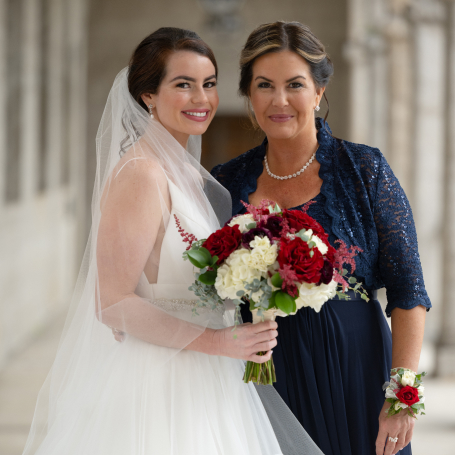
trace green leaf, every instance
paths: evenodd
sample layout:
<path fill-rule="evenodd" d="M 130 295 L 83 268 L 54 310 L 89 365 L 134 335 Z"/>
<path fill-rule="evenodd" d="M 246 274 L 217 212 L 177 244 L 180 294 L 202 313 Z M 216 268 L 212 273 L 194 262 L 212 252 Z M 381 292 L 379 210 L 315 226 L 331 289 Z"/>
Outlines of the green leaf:
<path fill-rule="evenodd" d="M 216 264 L 219 258 L 218 256 L 213 256 L 215 257 L 212 257 L 211 265 L 212 267 L 216 266 Z"/>
<path fill-rule="evenodd" d="M 352 284 L 356 283 L 357 281 L 355 277 L 350 277 L 348 280 L 349 283 Z"/>
<path fill-rule="evenodd" d="M 278 308 L 287 314 L 289 314 L 292 312 L 296 311 L 296 306 L 295 299 L 294 299 L 288 294 L 282 291 L 277 291 L 275 297 L 275 303 L 277 307 Z"/>
<path fill-rule="evenodd" d="M 386 401 L 393 404 L 394 402 L 395 404 L 396 399 L 392 398 L 387 398 Z"/>
<path fill-rule="evenodd" d="M 212 265 L 212 258 L 210 253 L 207 249 L 203 248 L 200 248 L 196 250 L 190 250 L 188 253 L 188 257 L 191 263 L 195 266 L 201 269 Z"/>
<path fill-rule="evenodd" d="M 209 285 L 214 285 L 215 283 L 216 278 L 217 274 L 216 271 L 208 271 L 199 276 L 198 280 L 204 284 Z"/>
<path fill-rule="evenodd" d="M 341 275 L 344 276 L 348 274 L 348 270 L 344 268 L 343 267 Z"/>
<path fill-rule="evenodd" d="M 278 288 L 281 288 L 283 281 L 279 273 L 277 272 L 272 276 L 271 281 L 272 285 Z"/>
<path fill-rule="evenodd" d="M 249 230 L 253 229 L 257 227 L 257 223 L 255 222 L 253 222 L 248 224 L 247 223 L 246 228 Z"/>
<path fill-rule="evenodd" d="M 310 241 L 308 244 L 309 248 L 313 248 L 316 247 L 316 243 L 314 241 Z"/>
<path fill-rule="evenodd" d="M 362 293 L 361 296 L 362 299 L 366 301 L 369 301 L 369 299 L 367 295 Z"/>
<path fill-rule="evenodd" d="M 274 291 L 271 296 L 269 300 L 269 305 L 267 309 L 270 309 L 277 308 L 275 298 L 277 293 L 281 291 Z"/>

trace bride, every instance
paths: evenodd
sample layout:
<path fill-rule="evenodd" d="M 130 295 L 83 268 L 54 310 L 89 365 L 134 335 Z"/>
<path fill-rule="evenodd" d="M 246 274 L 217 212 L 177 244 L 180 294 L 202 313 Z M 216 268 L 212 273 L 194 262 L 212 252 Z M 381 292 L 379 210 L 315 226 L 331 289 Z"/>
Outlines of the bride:
<path fill-rule="evenodd" d="M 92 206 L 92 229 L 70 310 L 53 367 L 40 393 L 33 423 L 23 455 L 235 455 L 322 454 L 271 387 L 258 389 L 242 381 L 244 360 L 263 362 L 269 359 L 277 338 L 276 323 L 242 324 L 232 333 L 231 311 L 225 306 L 215 309 L 197 306 L 196 296 L 187 288 L 194 282 L 192 265 L 181 258 L 186 246 L 178 226 L 200 239 L 205 238 L 231 216 L 230 194 L 200 166 L 200 135 L 206 131 L 218 107 L 216 60 L 210 48 L 193 32 L 174 28 L 161 28 L 143 40 L 133 54 L 129 66 L 118 74 L 110 93 L 97 136 L 97 170 Z M 120 343 L 114 340 L 111 330 L 124 340 Z M 268 351 L 262 358 L 256 355 L 260 351 Z"/>

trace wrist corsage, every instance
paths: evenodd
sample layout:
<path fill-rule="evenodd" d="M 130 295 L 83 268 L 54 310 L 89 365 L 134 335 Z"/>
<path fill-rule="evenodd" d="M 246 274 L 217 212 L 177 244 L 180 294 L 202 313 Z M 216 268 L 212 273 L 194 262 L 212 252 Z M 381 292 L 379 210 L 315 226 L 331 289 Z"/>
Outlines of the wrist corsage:
<path fill-rule="evenodd" d="M 390 382 L 384 383 L 383 388 L 387 402 L 391 403 L 390 408 L 385 411 L 389 417 L 399 413 L 404 408 L 411 417 L 417 418 L 418 415 L 425 415 L 424 394 L 424 388 L 422 378 L 426 373 L 417 374 L 411 370 L 403 368 L 395 368 L 391 370 L 391 377 Z"/>

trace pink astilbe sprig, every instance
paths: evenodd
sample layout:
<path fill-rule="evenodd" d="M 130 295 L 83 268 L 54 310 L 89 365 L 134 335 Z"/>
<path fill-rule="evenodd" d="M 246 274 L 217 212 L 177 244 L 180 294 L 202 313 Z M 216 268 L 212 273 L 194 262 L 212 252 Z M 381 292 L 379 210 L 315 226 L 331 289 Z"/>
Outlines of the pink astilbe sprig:
<path fill-rule="evenodd" d="M 249 214 L 251 214 L 256 222 L 266 221 L 270 215 L 268 207 L 270 205 L 274 206 L 276 202 L 270 201 L 272 200 L 263 199 L 260 203 L 258 207 L 247 203 L 241 200 L 241 202 L 246 209 Z"/>
<path fill-rule="evenodd" d="M 197 242 L 198 240 L 194 235 L 186 232 L 182 227 L 180 221 L 176 215 L 174 213 L 174 216 L 177 228 L 182 238 L 184 243 L 188 243 L 189 244 L 186 250 L 189 250 L 194 242 Z"/>
<path fill-rule="evenodd" d="M 354 258 L 358 253 L 363 252 L 363 250 L 357 246 L 353 246 L 347 247 L 346 243 L 343 240 L 339 239 L 334 242 L 340 245 L 336 250 L 334 256 L 334 260 L 333 264 L 335 269 L 341 272 L 345 265 L 349 265 L 351 269 L 350 271 L 352 275 L 356 268 L 356 264 Z"/>
<path fill-rule="evenodd" d="M 283 218 L 281 226 L 282 226 L 282 229 L 280 233 L 281 238 L 283 238 L 287 236 L 287 234 L 293 234 L 297 231 L 296 230 L 295 228 L 291 228 L 287 219 L 285 218 Z"/>
<path fill-rule="evenodd" d="M 307 202 L 301 207 L 300 206 L 300 210 L 305 213 L 307 212 L 309 208 L 312 204 L 317 203 L 317 201 L 313 200 L 311 200 Z"/>
<path fill-rule="evenodd" d="M 289 264 L 284 264 L 279 270 L 280 277 L 283 281 L 282 286 L 282 290 L 286 291 L 292 297 L 297 297 L 298 293 L 298 289 L 294 283 L 299 281 L 299 278 L 294 270 L 292 270 L 292 266 Z"/>
<path fill-rule="evenodd" d="M 349 285 L 347 281 L 345 279 L 339 272 L 337 269 L 334 269 L 333 275 L 332 278 L 333 280 L 342 286 L 343 293 L 344 292 L 345 292 L 349 289 Z"/>

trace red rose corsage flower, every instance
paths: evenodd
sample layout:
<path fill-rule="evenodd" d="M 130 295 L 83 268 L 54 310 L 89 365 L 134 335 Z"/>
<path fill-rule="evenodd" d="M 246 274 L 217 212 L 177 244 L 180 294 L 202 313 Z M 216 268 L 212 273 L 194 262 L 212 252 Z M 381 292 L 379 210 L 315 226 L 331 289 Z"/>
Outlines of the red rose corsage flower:
<path fill-rule="evenodd" d="M 417 388 L 415 388 L 410 386 L 406 386 L 402 388 L 396 393 L 396 397 L 403 403 L 409 406 L 411 406 L 419 401 L 418 391 Z"/>

